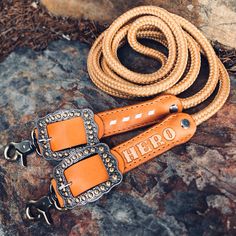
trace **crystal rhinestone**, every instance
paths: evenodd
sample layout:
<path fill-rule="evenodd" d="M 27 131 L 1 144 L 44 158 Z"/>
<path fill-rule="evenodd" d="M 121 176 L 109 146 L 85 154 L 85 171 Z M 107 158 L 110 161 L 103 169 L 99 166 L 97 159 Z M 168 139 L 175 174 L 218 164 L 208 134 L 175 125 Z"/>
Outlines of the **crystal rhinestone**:
<path fill-rule="evenodd" d="M 60 152 L 59 155 L 58 153 L 59 157 L 62 157 L 62 154 Z"/>
<path fill-rule="evenodd" d="M 46 120 L 46 122 L 49 122 L 50 121 L 48 117 Z"/>
<path fill-rule="evenodd" d="M 89 134 L 93 134 L 93 130 L 89 130 Z"/>
<path fill-rule="evenodd" d="M 43 125 L 43 123 L 40 122 L 39 125 L 41 128 Z"/>
<path fill-rule="evenodd" d="M 47 147 L 46 143 L 44 146 L 45 150 Z M 45 142 L 44 141 L 44 143 L 45 143 Z"/>
<path fill-rule="evenodd" d="M 78 157 L 75 155 L 73 155 L 72 158 L 74 160 Z"/>
<path fill-rule="evenodd" d="M 56 174 L 59 175 L 60 173 L 60 171 L 58 170 L 56 170 Z"/>
<path fill-rule="evenodd" d="M 90 151 L 86 150 L 85 149 L 84 154 L 89 154 L 89 152 Z"/>
<path fill-rule="evenodd" d="M 51 120 L 54 121 L 55 119 L 55 117 L 53 116 L 51 116 Z"/>
<path fill-rule="evenodd" d="M 95 148 L 91 148 L 91 152 L 95 152 Z"/>
<path fill-rule="evenodd" d="M 66 166 L 66 163 L 63 163 L 62 166 L 62 168 L 66 168 L 67 164 Z"/>
<path fill-rule="evenodd" d="M 74 114 L 73 112 L 70 112 L 69 115 L 70 116 L 72 117 Z"/>
<path fill-rule="evenodd" d="M 112 167 L 112 163 L 110 161 L 108 164 L 108 167 Z"/>
<path fill-rule="evenodd" d="M 93 193 L 91 192 L 88 193 L 88 198 L 92 199 L 91 198 L 93 197 Z"/>
<path fill-rule="evenodd" d="M 90 135 L 89 138 L 92 139 L 95 137 L 92 135 Z"/>
<path fill-rule="evenodd" d="M 114 168 L 112 166 L 109 170 L 110 172 L 114 172 Z"/>
<path fill-rule="evenodd" d="M 44 130 L 41 130 L 41 134 L 44 134 L 45 133 Z"/>
<path fill-rule="evenodd" d="M 70 161 L 72 160 L 68 159 L 65 161 L 69 164 L 72 162 Z"/>
<path fill-rule="evenodd" d="M 112 179 L 116 181 L 118 177 L 116 177 L 118 176 L 114 174 L 112 177 Z"/>
<path fill-rule="evenodd" d="M 56 116 L 57 119 L 60 119 L 61 117 L 60 113 L 59 115 L 58 113 Z"/>
<path fill-rule="evenodd" d="M 78 156 L 81 157 L 82 155 L 81 151 L 80 153 L 79 151 Z"/>
<path fill-rule="evenodd" d="M 110 158 L 106 158 L 106 160 L 105 158 L 106 162 L 110 162 Z"/>
<path fill-rule="evenodd" d="M 103 185 L 99 188 L 103 191 L 105 190 L 105 187 Z"/>
<path fill-rule="evenodd" d="M 70 204 L 72 203 L 72 200 L 71 199 L 67 199 L 67 203 Z"/>
<path fill-rule="evenodd" d="M 85 201 L 86 199 L 86 197 L 84 195 L 81 197 L 82 201 Z"/>
<path fill-rule="evenodd" d="M 69 156 L 69 153 L 67 152 L 64 153 L 65 156 Z"/>
<path fill-rule="evenodd" d="M 79 203 L 81 201 L 77 198 L 75 199 L 76 203 Z"/>
<path fill-rule="evenodd" d="M 104 158 L 107 158 L 108 155 L 105 153 L 103 155 Z"/>
<path fill-rule="evenodd" d="M 67 196 L 68 196 L 68 193 L 66 191 L 64 195 Z"/>
<path fill-rule="evenodd" d="M 94 192 L 97 196 L 99 194 L 99 190 L 96 189 Z"/>
<path fill-rule="evenodd" d="M 65 119 L 67 117 L 67 113 L 64 113 L 63 116 Z"/>
<path fill-rule="evenodd" d="M 90 121 L 85 122 L 89 125 L 90 123 L 91 125 L 91 121 Z"/>
<path fill-rule="evenodd" d="M 99 149 L 102 153 L 104 151 L 104 147 L 99 147 Z"/>
<path fill-rule="evenodd" d="M 62 182 L 63 179 L 60 177 L 59 180 L 59 182 Z"/>
<path fill-rule="evenodd" d="M 88 117 L 88 113 L 86 111 L 84 114 L 84 117 L 88 118 L 86 117 Z"/>
<path fill-rule="evenodd" d="M 79 111 L 78 113 L 77 111 L 76 116 L 80 116 L 81 115 Z"/>
<path fill-rule="evenodd" d="M 47 152 L 45 152 L 45 155 L 48 156 L 50 154 Z"/>
<path fill-rule="evenodd" d="M 88 125 L 88 129 L 92 129 L 92 126 L 90 125 Z"/>
<path fill-rule="evenodd" d="M 57 156 L 56 153 L 53 153 L 53 157 L 56 157 Z"/>
<path fill-rule="evenodd" d="M 111 182 L 109 181 L 107 181 L 106 184 L 106 186 L 110 187 L 111 186 Z"/>

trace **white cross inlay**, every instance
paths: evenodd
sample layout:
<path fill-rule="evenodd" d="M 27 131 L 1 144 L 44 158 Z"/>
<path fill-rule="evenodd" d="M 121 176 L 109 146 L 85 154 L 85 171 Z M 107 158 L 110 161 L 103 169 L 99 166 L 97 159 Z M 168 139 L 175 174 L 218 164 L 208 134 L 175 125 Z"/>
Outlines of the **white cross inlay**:
<path fill-rule="evenodd" d="M 155 110 L 152 110 L 148 112 L 149 117 L 150 116 L 155 114 Z"/>
<path fill-rule="evenodd" d="M 117 120 L 112 120 L 111 122 L 110 120 L 110 125 L 115 125 L 117 122 Z"/>
<path fill-rule="evenodd" d="M 130 117 L 125 117 L 121 120 L 124 122 L 126 122 L 130 120 Z"/>
<path fill-rule="evenodd" d="M 142 117 L 142 113 L 137 114 L 135 115 L 135 119 L 138 119 Z"/>

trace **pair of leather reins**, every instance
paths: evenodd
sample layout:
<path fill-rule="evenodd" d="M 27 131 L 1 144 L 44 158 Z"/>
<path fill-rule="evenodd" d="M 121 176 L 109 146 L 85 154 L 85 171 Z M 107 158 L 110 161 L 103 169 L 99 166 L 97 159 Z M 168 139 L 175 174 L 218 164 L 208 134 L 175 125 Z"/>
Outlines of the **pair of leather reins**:
<path fill-rule="evenodd" d="M 49 195 L 42 198 L 38 201 L 32 201 L 27 205 L 26 212 L 29 219 L 39 219 L 43 217 L 50 225 L 51 221 L 49 213 L 50 208 L 55 207 L 59 209 L 71 209 L 76 206 L 95 201 L 121 182 L 123 174 L 180 144 L 187 142 L 194 134 L 197 126 L 215 114 L 224 104 L 229 94 L 230 84 L 227 72 L 207 40 L 196 27 L 186 20 L 163 9 L 152 6 L 136 7 L 122 15 L 112 23 L 108 29 L 98 37 L 91 49 L 88 58 L 88 71 L 92 80 L 99 88 L 113 96 L 125 98 L 149 97 L 162 93 L 150 100 L 137 104 L 95 114 L 89 109 L 82 109 L 60 110 L 37 120 L 32 133 L 32 140 L 19 143 L 10 143 L 5 150 L 5 157 L 9 160 L 21 160 L 24 164 L 25 156 L 36 150 L 38 154 L 48 160 L 57 160 L 58 164 L 54 168 Z M 124 45 L 127 41 L 135 51 L 158 60 L 162 66 L 158 71 L 150 74 L 143 74 L 132 71 L 122 65 L 118 58 L 118 49 Z M 209 77 L 204 87 L 197 93 L 187 98 L 180 98 L 176 96 L 190 87 L 198 77 L 201 65 L 201 53 L 207 58 L 209 66 Z M 153 125 L 145 131 L 131 139 L 111 149 L 106 144 L 99 142 L 102 138 L 129 131 L 149 125 Z M 186 114 L 182 110 L 197 106 L 209 97 L 216 88 L 219 83 L 219 88 L 214 99 L 207 107 L 192 115 Z M 161 52 L 143 45 L 137 40 L 142 38 L 154 40 L 168 49 L 168 56 Z"/>

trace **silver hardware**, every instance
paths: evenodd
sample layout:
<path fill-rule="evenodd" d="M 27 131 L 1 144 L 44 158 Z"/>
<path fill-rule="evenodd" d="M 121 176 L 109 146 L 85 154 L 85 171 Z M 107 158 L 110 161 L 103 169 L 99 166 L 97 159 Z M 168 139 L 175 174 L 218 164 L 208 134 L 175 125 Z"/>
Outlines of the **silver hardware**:
<path fill-rule="evenodd" d="M 181 121 L 181 125 L 184 129 L 188 129 L 190 126 L 190 121 L 187 119 L 182 119 Z"/>
<path fill-rule="evenodd" d="M 54 169 L 53 176 L 57 183 L 57 189 L 60 195 L 64 201 L 64 205 L 66 209 L 71 209 L 78 205 L 84 205 L 89 202 L 93 202 L 99 199 L 103 195 L 108 192 L 115 186 L 122 182 L 122 175 L 118 168 L 117 164 L 117 160 L 115 158 L 111 153 L 109 148 L 106 144 L 102 143 L 97 144 L 92 146 L 87 146 L 79 149 L 75 149 L 70 155 L 62 160 Z M 100 156 L 109 177 L 109 179 L 106 183 L 102 183 L 95 187 L 83 193 L 78 196 L 74 197 L 70 189 L 71 188 L 61 188 L 68 185 L 67 179 L 64 174 L 64 170 L 84 159 L 88 158 L 92 155 L 97 154 Z M 109 162 L 106 161 L 107 157 L 109 157 Z M 87 150 L 87 152 L 84 151 Z"/>
<path fill-rule="evenodd" d="M 171 105 L 169 109 L 170 113 L 177 113 L 178 111 L 178 106 L 176 104 L 172 104 L 174 105 Z"/>

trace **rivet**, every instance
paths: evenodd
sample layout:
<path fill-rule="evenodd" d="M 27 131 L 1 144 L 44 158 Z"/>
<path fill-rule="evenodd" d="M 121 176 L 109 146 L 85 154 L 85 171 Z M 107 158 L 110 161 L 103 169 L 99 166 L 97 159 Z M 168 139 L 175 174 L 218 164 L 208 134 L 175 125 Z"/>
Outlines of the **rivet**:
<path fill-rule="evenodd" d="M 97 196 L 99 194 L 99 190 L 96 189 L 94 192 Z"/>
<path fill-rule="evenodd" d="M 182 118 L 181 123 L 182 128 L 187 129 L 190 127 L 190 121 L 187 119 L 183 119 Z"/>
<path fill-rule="evenodd" d="M 114 168 L 112 166 L 109 170 L 111 173 L 114 172 Z"/>
<path fill-rule="evenodd" d="M 91 152 L 95 152 L 95 148 L 91 148 Z"/>
<path fill-rule="evenodd" d="M 73 112 L 70 112 L 69 115 L 70 116 L 72 117 L 74 114 Z"/>
<path fill-rule="evenodd" d="M 85 149 L 84 154 L 88 154 L 89 152 L 90 151 L 86 150 Z"/>
<path fill-rule="evenodd" d="M 99 147 L 99 149 L 102 153 L 104 151 L 104 147 Z"/>
<path fill-rule="evenodd" d="M 65 119 L 67 117 L 67 113 L 64 113 L 63 116 Z"/>
<path fill-rule="evenodd" d="M 104 158 L 107 158 L 108 155 L 105 153 L 103 155 Z"/>
<path fill-rule="evenodd" d="M 104 188 L 106 187 L 102 186 L 99 188 L 103 191 L 106 189 Z"/>
<path fill-rule="evenodd" d="M 110 158 L 107 158 L 105 159 L 107 163 L 108 162 L 110 161 Z"/>
<path fill-rule="evenodd" d="M 106 186 L 110 187 L 111 186 L 111 182 L 109 181 L 107 181 L 106 184 Z"/>
<path fill-rule="evenodd" d="M 108 164 L 108 167 L 112 167 L 112 163 L 110 161 Z"/>
<path fill-rule="evenodd" d="M 93 196 L 93 193 L 91 192 L 89 193 L 88 194 L 88 198 L 90 198 L 90 200 Z"/>
<path fill-rule="evenodd" d="M 62 115 L 58 114 L 56 115 L 57 119 L 60 119 L 62 117 L 60 116 Z"/>
<path fill-rule="evenodd" d="M 170 113 L 174 113 L 178 112 L 178 106 L 176 104 L 172 104 L 174 105 L 171 105 L 169 109 Z"/>

